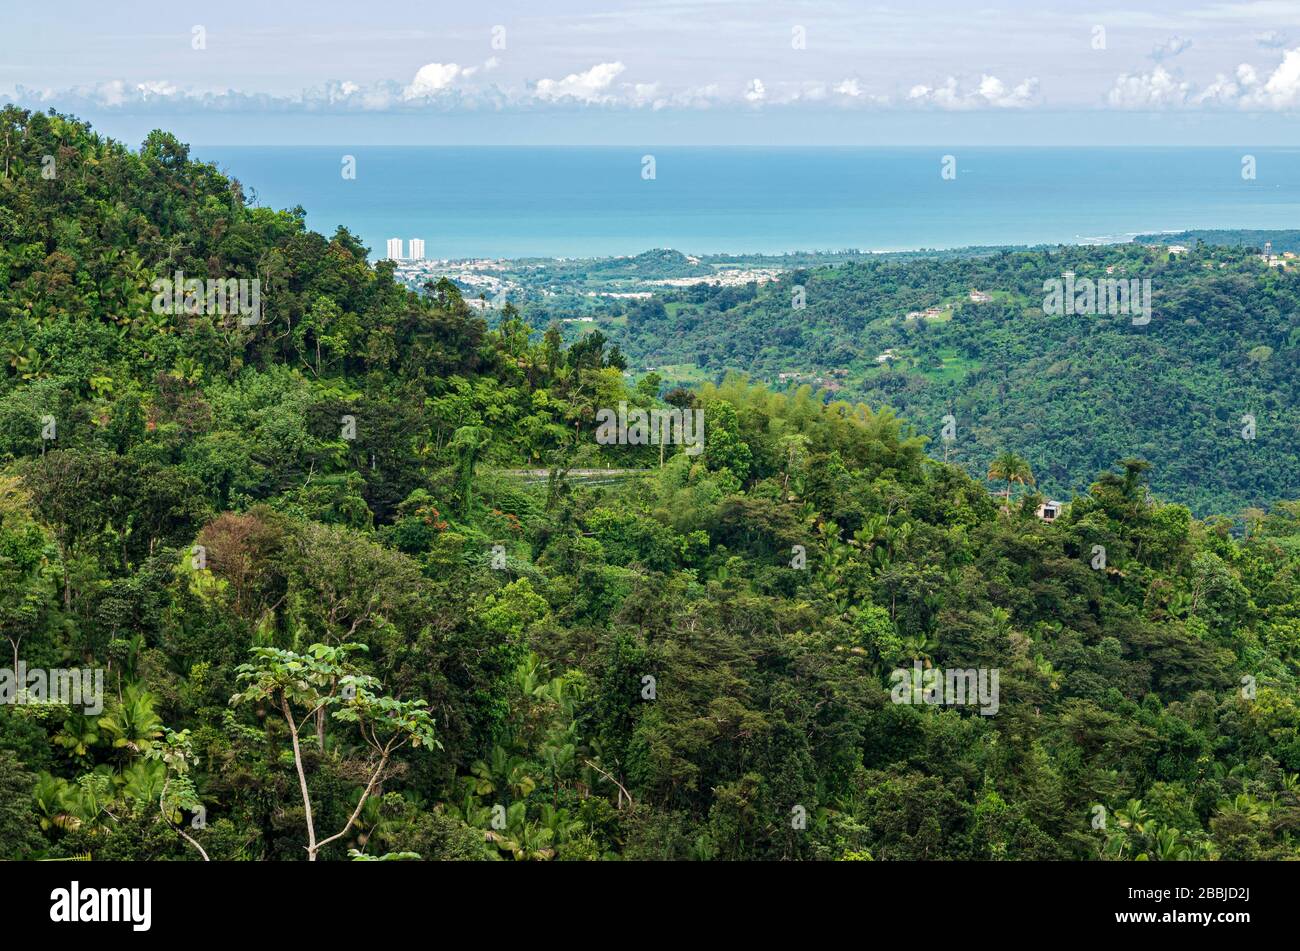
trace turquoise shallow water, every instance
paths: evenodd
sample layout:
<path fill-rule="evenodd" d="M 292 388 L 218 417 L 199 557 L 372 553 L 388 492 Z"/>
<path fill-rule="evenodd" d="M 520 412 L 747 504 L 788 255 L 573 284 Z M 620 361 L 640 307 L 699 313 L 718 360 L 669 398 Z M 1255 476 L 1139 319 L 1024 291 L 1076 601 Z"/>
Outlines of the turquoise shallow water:
<path fill-rule="evenodd" d="M 380 256 L 389 237 L 424 238 L 427 257 L 605 256 L 669 247 L 689 253 L 948 248 L 973 245 L 1122 240 L 1135 233 L 1192 228 L 1300 228 L 1300 149 L 1060 148 L 857 148 L 197 147 L 192 150 L 255 189 L 259 204 L 306 208 L 310 227 L 328 234 L 343 223 Z M 356 158 L 357 178 L 346 181 L 339 172 L 345 153 Z M 945 153 L 955 156 L 957 177 L 946 181 L 940 174 Z M 1257 178 L 1242 180 L 1242 154 L 1255 156 Z M 642 178 L 642 159 L 649 153 L 655 158 L 655 179 Z"/>

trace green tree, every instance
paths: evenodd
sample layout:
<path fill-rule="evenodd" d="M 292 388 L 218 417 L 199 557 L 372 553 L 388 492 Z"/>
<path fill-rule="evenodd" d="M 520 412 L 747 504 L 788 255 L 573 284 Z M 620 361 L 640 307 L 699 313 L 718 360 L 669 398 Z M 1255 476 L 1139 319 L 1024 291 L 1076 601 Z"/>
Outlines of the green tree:
<path fill-rule="evenodd" d="M 1004 495 L 1005 506 L 1009 507 L 1012 482 L 1017 483 L 1023 486 L 1027 484 L 1034 484 L 1034 476 L 1027 460 L 1012 451 L 1008 450 L 999 454 L 989 466 L 987 476 L 988 480 L 1003 480 L 1006 484 Z"/>
<path fill-rule="evenodd" d="M 308 861 L 316 861 L 321 850 L 345 835 L 353 827 L 394 754 L 403 747 L 441 746 L 434 736 L 434 721 L 421 700 L 403 701 L 376 693 L 378 679 L 359 672 L 349 658 L 366 647 L 362 644 L 348 643 L 333 647 L 314 643 L 304 654 L 273 648 L 253 648 L 253 662 L 238 667 L 238 680 L 245 688 L 231 697 L 231 705 L 265 701 L 280 712 L 289 731 L 293 757 L 305 813 Z M 334 719 L 354 725 L 374 761 L 367 782 L 350 817 L 340 831 L 318 841 L 302 751 L 300 729 L 322 709 L 329 709 Z"/>

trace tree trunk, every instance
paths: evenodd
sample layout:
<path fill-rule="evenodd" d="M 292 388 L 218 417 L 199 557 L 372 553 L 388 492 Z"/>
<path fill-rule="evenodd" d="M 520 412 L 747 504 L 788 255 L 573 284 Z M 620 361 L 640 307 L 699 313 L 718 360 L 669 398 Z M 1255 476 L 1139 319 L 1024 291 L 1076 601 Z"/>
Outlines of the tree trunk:
<path fill-rule="evenodd" d="M 347 823 L 341 831 L 320 842 L 319 845 L 313 845 L 310 852 L 310 860 L 315 862 L 317 850 L 346 835 L 355 823 L 368 799 L 382 775 L 390 755 L 391 750 L 384 752 L 381 756 L 380 762 L 367 785 Z"/>
<path fill-rule="evenodd" d="M 309 861 L 316 861 L 317 849 L 312 808 L 304 770 L 297 726 L 294 720 L 287 701 L 282 694 L 281 699 L 282 711 L 290 728 L 295 764 L 305 811 L 305 817 L 308 834 L 308 843 Z"/>

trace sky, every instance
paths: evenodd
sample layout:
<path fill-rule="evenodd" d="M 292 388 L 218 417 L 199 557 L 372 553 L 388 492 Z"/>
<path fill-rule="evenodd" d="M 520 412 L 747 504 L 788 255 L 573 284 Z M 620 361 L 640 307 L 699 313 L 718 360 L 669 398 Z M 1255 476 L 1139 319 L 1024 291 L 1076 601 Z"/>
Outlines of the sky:
<path fill-rule="evenodd" d="M 922 0 L 902 3 L 703 0 L 564 0 L 358 3 L 354 0 L 234 0 L 197 4 L 144 0 L 0 1 L 0 101 L 75 114 L 133 145 L 158 126 L 196 144 L 469 144 L 930 145 L 1300 144 L 1300 0 L 1231 0 L 1079 4 Z"/>

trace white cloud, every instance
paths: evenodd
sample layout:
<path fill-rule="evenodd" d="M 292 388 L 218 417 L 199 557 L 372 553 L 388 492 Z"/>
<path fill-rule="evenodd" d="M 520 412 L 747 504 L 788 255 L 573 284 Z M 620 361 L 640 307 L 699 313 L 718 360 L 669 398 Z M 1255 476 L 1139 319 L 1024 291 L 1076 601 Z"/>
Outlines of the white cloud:
<path fill-rule="evenodd" d="M 127 95 L 126 84 L 121 80 L 115 80 L 99 84 L 98 88 L 91 93 L 92 97 L 98 99 L 104 106 L 118 106 L 127 101 Z"/>
<path fill-rule="evenodd" d="M 990 105 L 1001 108 L 1017 108 L 1030 105 L 1037 95 L 1038 78 L 1029 78 L 1024 80 L 1009 91 L 998 78 L 984 74 L 981 79 L 978 95 Z"/>
<path fill-rule="evenodd" d="M 1287 51 L 1284 55 L 1283 61 L 1264 84 L 1255 100 L 1266 107 L 1276 109 L 1289 109 L 1295 106 L 1300 95 L 1300 48 Z"/>
<path fill-rule="evenodd" d="M 791 97 L 791 102 L 800 99 L 814 102 L 824 100 L 827 96 L 827 87 L 825 83 L 819 82 L 806 83 L 805 85 Z"/>
<path fill-rule="evenodd" d="M 1260 111 L 1289 111 L 1300 109 L 1300 47 L 1285 52 L 1280 64 L 1262 81 L 1254 65 L 1242 63 L 1231 75 L 1220 74 L 1201 91 L 1196 92 L 1191 83 L 1177 78 L 1162 67 L 1156 67 L 1151 73 L 1123 75 L 1117 78 L 1106 99 L 1111 106 L 1129 109 L 1153 109 L 1204 106 Z"/>
<path fill-rule="evenodd" d="M 1033 104 L 1037 96 L 1039 80 L 1035 77 L 1028 77 L 1010 89 L 998 77 L 983 74 L 976 89 L 963 91 L 955 77 L 950 77 L 941 85 L 932 87 L 920 84 L 912 87 L 908 94 L 908 100 L 919 105 L 928 105 L 949 110 L 964 110 L 986 108 L 1022 108 Z"/>
<path fill-rule="evenodd" d="M 631 86 L 630 100 L 631 104 L 637 106 L 651 106 L 657 108 L 663 108 L 660 104 L 664 101 L 660 95 L 660 83 L 636 83 Z"/>
<path fill-rule="evenodd" d="M 1156 44 L 1151 53 L 1152 58 L 1157 61 L 1175 57 L 1184 52 L 1192 46 L 1192 41 L 1184 37 L 1175 35 L 1164 41 Z"/>
<path fill-rule="evenodd" d="M 1258 84 L 1257 77 L 1253 67 L 1245 64 L 1238 67 L 1234 79 L 1220 73 L 1212 84 L 1195 97 L 1198 104 L 1208 104 L 1222 106 L 1233 106 L 1240 100 L 1243 91 Z"/>
<path fill-rule="evenodd" d="M 1287 36 L 1276 30 L 1269 30 L 1255 36 L 1256 43 L 1262 48 L 1271 49 L 1277 49 L 1285 47 L 1288 42 Z"/>
<path fill-rule="evenodd" d="M 233 89 L 202 89 L 163 79 L 117 79 L 58 89 L 14 86 L 13 101 L 40 108 L 55 103 L 64 110 L 145 108 L 158 114 L 209 111 L 236 113 L 343 112 L 414 112 L 495 109 L 514 110 L 560 108 L 575 104 L 594 104 L 631 110 L 796 109 L 872 110 L 876 109 L 1019 110 L 1043 105 L 1037 77 L 1031 76 L 1013 82 L 989 73 L 951 76 L 937 83 L 919 83 L 889 95 L 871 94 L 868 79 L 852 75 L 842 79 L 779 80 L 771 78 L 692 86 L 648 77 L 625 81 L 629 71 L 621 61 L 603 62 L 558 78 L 499 80 L 503 64 L 494 58 L 472 66 L 434 62 L 420 66 L 409 83 L 393 80 L 334 80 L 291 94 L 252 93 Z M 1132 110 L 1189 109 L 1300 113 L 1300 48 L 1300 44 L 1259 67 L 1244 62 L 1217 75 L 1186 76 L 1167 61 L 1115 77 L 1100 104 L 1108 108 Z M 1175 37 L 1162 45 L 1176 48 Z"/>
<path fill-rule="evenodd" d="M 863 86 L 860 80 L 856 78 L 848 78 L 832 86 L 830 92 L 840 98 L 832 100 L 842 107 L 851 108 L 867 107 L 878 108 L 885 108 L 894 105 L 887 96 L 869 93 Z"/>
<path fill-rule="evenodd" d="M 724 97 L 721 87 L 715 83 L 692 87 L 659 97 L 653 104 L 655 109 L 671 108 L 686 109 L 709 109 L 723 101 Z"/>
<path fill-rule="evenodd" d="M 538 99 L 546 101 L 557 101 L 567 99 L 590 103 L 606 102 L 611 100 L 610 88 L 615 78 L 625 71 L 626 66 L 621 62 L 597 64 L 584 72 L 571 74 L 560 80 L 542 79 L 537 82 L 534 93 Z"/>
<path fill-rule="evenodd" d="M 417 72 L 412 82 L 403 92 L 403 98 L 409 100 L 429 97 L 448 89 L 457 78 L 463 74 L 468 75 L 458 64 L 429 63 L 421 67 Z"/>
<path fill-rule="evenodd" d="M 352 81 L 333 81 L 325 84 L 319 93 L 319 97 L 324 99 L 328 104 L 343 104 L 347 103 L 364 90 L 360 85 Z"/>
<path fill-rule="evenodd" d="M 114 107 L 129 104 L 155 102 L 186 97 L 186 93 L 169 81 L 158 80 L 129 84 L 122 80 L 113 80 L 80 87 L 75 91 L 78 95 L 104 106 Z M 45 93 L 45 98 L 53 98 L 56 94 L 52 90 Z"/>
<path fill-rule="evenodd" d="M 1149 109 L 1185 105 L 1191 92 L 1191 85 L 1176 78 L 1162 67 L 1157 66 L 1151 73 L 1120 75 L 1106 98 L 1111 107 L 1126 109 Z"/>
<path fill-rule="evenodd" d="M 179 88 L 167 81 L 150 81 L 137 84 L 136 89 L 142 99 L 146 101 L 153 97 L 173 97 L 180 93 Z"/>

